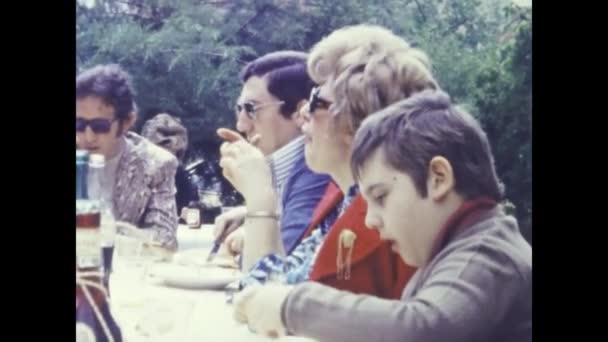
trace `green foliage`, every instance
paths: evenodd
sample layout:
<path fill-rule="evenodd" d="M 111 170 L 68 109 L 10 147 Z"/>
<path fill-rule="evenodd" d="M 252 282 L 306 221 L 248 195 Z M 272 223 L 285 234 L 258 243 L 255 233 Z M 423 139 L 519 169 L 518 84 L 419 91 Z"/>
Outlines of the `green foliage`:
<path fill-rule="evenodd" d="M 138 94 L 136 99 L 140 108 L 138 129 L 148 116 L 160 110 L 168 110 L 181 118 L 189 130 L 190 140 L 189 158 L 203 156 L 209 159 L 216 158 L 219 141 L 215 134 L 216 127 L 234 127 L 233 104 L 240 90 L 239 71 L 246 62 L 268 52 L 285 49 L 308 50 L 318 41 L 335 29 L 348 25 L 364 23 L 377 24 L 387 27 L 426 52 L 432 60 L 434 71 L 442 87 L 457 101 L 464 104 L 480 120 L 492 143 L 499 175 L 506 185 L 508 200 L 513 203 L 521 225 L 528 225 L 531 212 L 531 10 L 517 7 L 507 0 L 226 0 L 98 0 L 94 8 L 77 5 L 77 67 L 79 71 L 100 63 L 119 63 L 132 74 Z"/>
<path fill-rule="evenodd" d="M 478 116 L 493 146 L 497 171 L 499 175 L 506 185 L 506 197 L 512 200 L 516 207 L 516 211 L 522 230 L 528 239 L 531 240 L 531 215 L 532 211 L 531 194 L 532 183 L 531 170 L 532 159 L 531 132 L 532 109 L 531 22 L 529 11 L 519 11 L 514 13 L 520 20 L 515 28 L 513 37 L 507 42 L 500 52 L 500 57 L 496 64 L 487 64 L 478 74 L 475 88 L 472 92 L 479 115 Z"/>

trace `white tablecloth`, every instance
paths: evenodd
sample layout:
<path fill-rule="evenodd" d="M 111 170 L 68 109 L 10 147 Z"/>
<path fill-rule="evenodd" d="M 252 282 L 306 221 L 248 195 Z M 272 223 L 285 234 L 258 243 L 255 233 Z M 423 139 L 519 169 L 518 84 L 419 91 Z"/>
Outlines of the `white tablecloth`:
<path fill-rule="evenodd" d="M 110 279 L 111 309 L 121 328 L 125 342 L 164 341 L 170 342 L 255 341 L 271 341 L 272 339 L 251 333 L 245 325 L 238 324 L 234 319 L 231 305 L 226 303 L 226 296 L 223 291 L 203 290 L 190 290 L 166 287 L 151 278 L 144 278 L 142 272 L 121 267 L 119 258 L 117 258 L 114 272 Z M 205 225 L 199 231 L 180 226 L 177 234 L 180 250 L 196 248 L 209 250 L 213 244 L 211 226 Z M 305 338 L 290 336 L 277 341 L 312 341 Z M 146 337 L 144 331 L 154 331 L 151 337 Z"/>

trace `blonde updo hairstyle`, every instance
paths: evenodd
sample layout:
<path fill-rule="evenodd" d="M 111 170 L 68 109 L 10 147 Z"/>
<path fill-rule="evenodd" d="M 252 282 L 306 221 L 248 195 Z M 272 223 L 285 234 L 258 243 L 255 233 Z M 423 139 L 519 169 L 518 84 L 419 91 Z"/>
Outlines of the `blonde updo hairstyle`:
<path fill-rule="evenodd" d="M 431 72 L 430 61 L 424 52 L 411 46 L 404 40 L 386 28 L 372 25 L 354 25 L 336 30 L 312 47 L 307 63 L 308 73 L 317 84 L 331 83 L 335 100 L 328 110 L 335 115 L 334 124 L 343 129 L 350 135 L 354 135 L 361 122 L 369 115 L 415 93 L 428 89 L 440 89 Z"/>

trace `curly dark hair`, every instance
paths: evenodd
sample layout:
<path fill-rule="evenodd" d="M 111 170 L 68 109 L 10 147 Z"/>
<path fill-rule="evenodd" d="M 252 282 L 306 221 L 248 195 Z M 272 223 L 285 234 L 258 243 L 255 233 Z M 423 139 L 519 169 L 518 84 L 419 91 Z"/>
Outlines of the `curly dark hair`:
<path fill-rule="evenodd" d="M 79 74 L 76 79 L 76 98 L 81 99 L 91 96 L 98 97 L 106 104 L 114 108 L 116 118 L 121 122 L 125 121 L 130 113 L 137 110 L 134 100 L 135 93 L 130 75 L 117 64 L 110 64 L 108 65 L 98 65 L 87 70 Z"/>

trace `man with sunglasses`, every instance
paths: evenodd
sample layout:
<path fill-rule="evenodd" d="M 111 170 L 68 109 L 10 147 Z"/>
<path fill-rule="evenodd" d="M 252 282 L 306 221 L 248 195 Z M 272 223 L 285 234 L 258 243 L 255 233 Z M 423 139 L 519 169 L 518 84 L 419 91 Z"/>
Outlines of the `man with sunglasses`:
<path fill-rule="evenodd" d="M 259 193 L 272 192 L 278 203 L 278 218 L 283 245 L 287 255 L 302 238 L 311 221 L 313 212 L 323 195 L 330 179 L 327 175 L 316 174 L 307 167 L 304 156 L 304 140 L 299 127 L 299 111 L 306 103 L 314 84 L 307 74 L 306 63 L 307 53 L 292 51 L 279 51 L 264 55 L 246 65 L 241 72 L 242 90 L 235 106 L 236 118 L 236 127 L 246 140 L 257 147 L 265 157 L 270 166 L 272 189 L 267 189 L 260 184 Z M 234 226 L 234 222 L 242 221 L 247 212 L 245 208 L 240 208 L 220 216 L 216 221 L 216 237 L 229 226 Z M 244 230 L 240 229 L 228 236 L 224 246 L 234 254 L 240 253 L 243 247 Z M 266 220 L 260 217 L 254 218 L 255 213 L 248 213 L 247 220 Z M 236 132 L 228 132 L 229 135 L 236 136 Z M 249 268 L 245 261 L 244 268 Z"/>
<path fill-rule="evenodd" d="M 150 233 L 152 239 L 166 248 L 173 250 L 177 249 L 176 230 L 178 222 L 175 197 L 176 189 L 174 180 L 178 161 L 172 154 L 129 130 L 136 122 L 136 108 L 130 76 L 116 64 L 110 65 L 98 65 L 79 74 L 76 80 L 76 139 L 78 148 L 101 154 L 106 157 L 105 177 L 107 186 L 101 191 L 106 203 L 111 203 L 114 216 L 119 221 L 126 222 Z"/>

